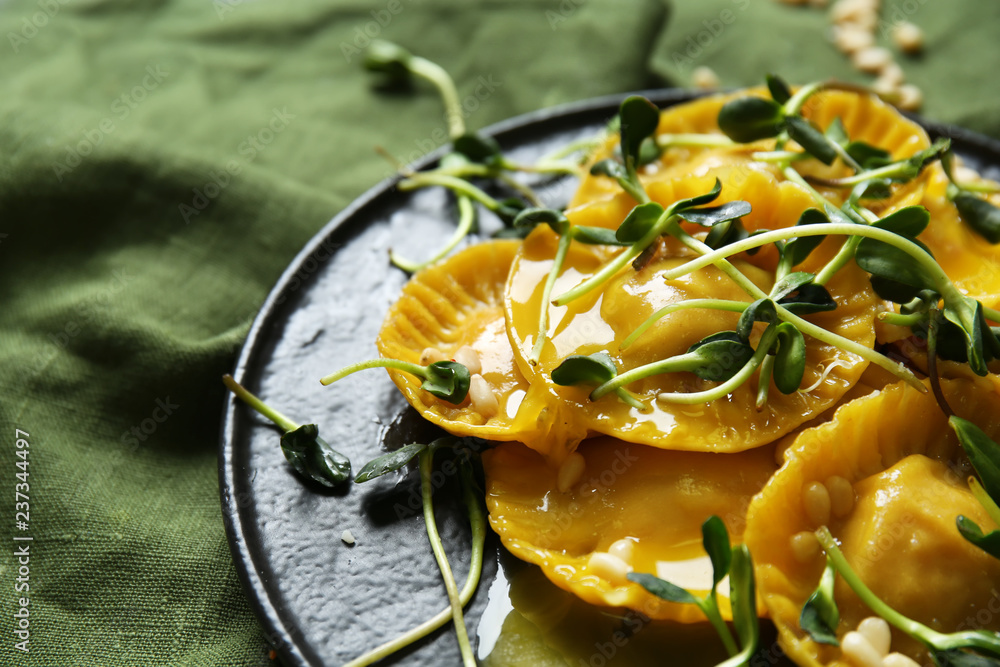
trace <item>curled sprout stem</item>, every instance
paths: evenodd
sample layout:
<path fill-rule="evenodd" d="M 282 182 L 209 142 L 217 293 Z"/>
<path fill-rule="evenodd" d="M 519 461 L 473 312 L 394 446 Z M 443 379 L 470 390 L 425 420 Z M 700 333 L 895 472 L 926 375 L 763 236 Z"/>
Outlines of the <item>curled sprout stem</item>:
<path fill-rule="evenodd" d="M 452 79 L 445 69 L 430 60 L 417 56 L 412 56 L 408 61 L 408 67 L 413 74 L 420 76 L 434 85 L 440 93 L 445 110 L 449 129 L 449 135 L 452 140 L 464 135 L 466 131 L 462 109 L 458 94 Z"/>
<path fill-rule="evenodd" d="M 482 570 L 486 529 L 484 512 L 470 484 L 463 483 L 463 497 L 470 520 L 472 542 L 470 568 L 463 586 L 458 595 L 462 607 L 468 604 L 478 585 Z M 345 664 L 344 667 L 367 667 L 431 634 L 453 619 L 453 608 L 449 605 L 427 621 L 394 639 Z"/>
<path fill-rule="evenodd" d="M 402 191 L 406 191 L 435 185 L 445 187 L 460 195 L 468 197 L 482 204 L 491 211 L 497 211 L 501 206 L 499 202 L 481 189 L 461 178 L 444 173 L 432 172 L 420 172 L 400 182 L 397 187 Z"/>
<path fill-rule="evenodd" d="M 456 199 L 459 212 L 459 223 L 452 235 L 444 247 L 431 258 L 423 262 L 416 262 L 403 258 L 394 251 L 390 250 L 390 261 L 397 267 L 409 273 L 415 273 L 440 260 L 452 251 L 472 230 L 475 220 L 475 210 L 472 200 L 465 196 L 460 196 Z"/>
<path fill-rule="evenodd" d="M 419 464 L 424 517 L 428 537 L 442 576 L 449 599 L 451 613 L 454 623 L 464 667 L 478 667 L 472 650 L 464 620 L 463 605 L 458 593 L 457 586 L 444 549 L 436 524 L 433 507 L 433 486 L 431 481 L 433 470 L 433 447 L 428 447 L 419 453 Z"/>
<path fill-rule="evenodd" d="M 739 145 L 728 137 L 723 134 L 707 134 L 687 133 L 665 134 L 656 135 L 655 141 L 657 146 L 663 149 L 674 147 L 696 147 L 717 148 L 734 147 Z"/>
<path fill-rule="evenodd" d="M 533 365 L 537 364 L 540 358 L 543 347 L 547 339 L 548 321 L 548 311 L 550 304 L 551 292 L 560 273 L 572 241 L 572 233 L 567 233 L 560 236 L 559 242 L 553 264 L 543 289 L 539 315 L 539 326 L 536 340 L 529 357 L 529 363 Z"/>

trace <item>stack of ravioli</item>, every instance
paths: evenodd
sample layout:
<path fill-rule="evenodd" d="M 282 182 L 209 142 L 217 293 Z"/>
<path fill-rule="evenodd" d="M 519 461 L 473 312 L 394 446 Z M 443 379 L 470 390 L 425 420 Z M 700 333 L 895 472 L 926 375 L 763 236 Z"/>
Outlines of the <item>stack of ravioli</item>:
<path fill-rule="evenodd" d="M 588 387 L 558 386 L 551 373 L 568 356 L 605 352 L 622 371 L 684 352 L 711 333 L 735 329 L 739 314 L 712 310 L 679 310 L 663 317 L 624 351 L 620 343 L 655 311 L 690 298 L 752 300 L 722 272 L 711 266 L 671 281 L 663 274 L 695 255 L 681 244 L 664 241 L 645 265 L 625 268 L 598 289 L 562 307 L 549 304 L 547 338 L 533 357 L 545 282 L 553 265 L 559 238 L 547 225 L 538 225 L 524 241 L 502 240 L 481 242 L 414 276 L 387 317 L 377 342 L 382 356 L 418 363 L 431 350 L 449 358 L 474 353 L 474 371 L 496 399 L 487 409 L 474 402 L 452 405 L 424 392 L 415 377 L 390 369 L 392 379 L 417 411 L 452 434 L 498 441 L 483 457 L 490 522 L 511 554 L 539 566 L 549 580 L 595 606 L 638 611 L 650 618 L 683 623 L 706 623 L 697 607 L 662 601 L 625 577 L 628 572 L 648 572 L 695 592 L 711 588 L 711 565 L 702 548 L 701 523 L 714 514 L 723 519 L 733 541 L 746 543 L 755 561 L 760 615 L 774 621 L 783 651 L 799 665 L 850 665 L 838 647 L 817 644 L 799 626 L 799 613 L 822 575 L 826 559 L 812 531 L 828 525 L 855 570 L 879 597 L 903 614 L 944 633 L 977 626 L 1000 630 L 1000 616 L 974 620 L 996 594 L 1000 563 L 964 540 L 955 528 L 955 516 L 966 515 L 988 531 L 997 527 L 968 489 L 969 464 L 935 399 L 848 352 L 806 336 L 806 372 L 798 392 L 773 392 L 761 410 L 756 405 L 758 375 L 723 398 L 705 404 L 682 405 L 655 400 L 660 392 L 695 392 L 712 383 L 683 372 L 653 376 L 629 388 L 650 399 L 644 412 L 610 395 L 591 402 Z M 665 206 L 722 185 L 718 203 L 746 199 L 753 209 L 741 222 L 748 231 L 789 227 L 815 202 L 806 190 L 751 154 L 774 147 L 771 139 L 732 147 L 675 147 L 640 171 L 649 197 Z M 921 238 L 957 286 L 989 307 L 1000 307 L 1000 251 L 967 228 L 944 195 L 948 180 L 936 164 L 871 207 L 880 216 L 917 203 L 931 210 L 932 222 Z M 825 285 L 839 307 L 805 319 L 865 346 L 890 347 L 913 368 L 926 370 L 926 357 L 905 331 L 879 323 L 878 313 L 894 308 L 873 292 L 868 275 L 852 262 Z M 829 90 L 815 96 L 803 115 L 822 129 L 839 117 L 849 135 L 903 158 L 930 146 L 924 130 L 872 95 Z M 1000 401 L 994 375 L 979 379 L 960 364 L 942 363 L 943 390 L 954 411 L 1000 440 Z M 610 178 L 587 175 L 565 213 L 572 224 L 616 229 L 637 202 Z M 732 96 L 713 96 L 663 111 L 657 133 L 719 134 L 718 111 Z M 563 293 L 593 274 L 620 251 L 620 247 L 572 244 L 552 293 Z M 766 293 L 774 283 L 778 253 L 768 248 L 731 261 Z M 841 581 L 836 588 L 841 637 L 871 613 Z M 834 255 L 844 239 L 828 238 L 795 270 L 815 272 Z M 891 648 L 923 662 L 923 647 L 894 634 Z M 842 172 L 812 160 L 795 165 L 802 175 L 835 176 Z M 611 156 L 618 139 L 612 136 L 590 161 Z M 724 618 L 730 614 L 724 581 L 719 598 Z M 844 192 L 823 192 L 836 203 Z"/>

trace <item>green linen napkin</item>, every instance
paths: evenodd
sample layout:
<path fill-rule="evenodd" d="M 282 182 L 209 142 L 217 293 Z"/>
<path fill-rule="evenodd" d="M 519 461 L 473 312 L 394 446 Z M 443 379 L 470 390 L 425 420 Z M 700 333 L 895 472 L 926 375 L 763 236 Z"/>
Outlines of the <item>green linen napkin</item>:
<path fill-rule="evenodd" d="M 473 128 L 537 108 L 604 94 L 688 81 L 692 66 L 710 64 L 728 85 L 758 84 L 766 70 L 783 71 L 791 81 L 852 73 L 823 37 L 825 14 L 765 0 L 677 2 L 672 11 L 662 0 L 336 0 L 271 3 L 242 0 L 15 0 L 0 5 L 0 419 L 0 541 L 0 665 L 269 665 L 267 642 L 239 586 L 224 534 L 217 491 L 218 428 L 224 393 L 218 377 L 230 369 L 250 323 L 274 281 L 304 242 L 349 202 L 392 171 L 372 150 L 376 144 L 408 162 L 444 140 L 444 119 L 435 94 L 421 85 L 410 95 L 383 95 L 360 66 L 361 51 L 372 36 L 392 39 L 442 64 L 455 76 Z M 903 66 L 925 90 L 929 115 L 1000 135 L 1000 89 L 987 83 L 996 68 L 1000 5 L 972 2 L 933 3 L 908 0 L 928 34 L 927 54 Z M 682 55 L 691 38 L 706 43 L 697 55 Z M 28 518 L 17 518 L 14 502 L 27 502 Z M 738 8 L 733 22 L 721 23 L 721 11 Z M 28 634 L 17 635 L 25 609 Z"/>

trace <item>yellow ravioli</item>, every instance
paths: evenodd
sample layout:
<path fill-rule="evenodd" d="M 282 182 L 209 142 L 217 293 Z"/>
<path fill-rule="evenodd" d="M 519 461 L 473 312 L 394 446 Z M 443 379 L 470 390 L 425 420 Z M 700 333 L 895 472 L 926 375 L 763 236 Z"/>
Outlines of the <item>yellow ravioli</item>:
<path fill-rule="evenodd" d="M 633 571 L 653 573 L 691 590 L 707 592 L 711 585 L 711 566 L 702 548 L 701 523 L 714 514 L 724 519 L 734 544 L 740 542 L 745 522 L 745 507 L 776 468 L 770 446 L 739 454 L 671 452 L 602 437 L 583 441 L 577 451 L 586 464 L 573 479 L 560 479 L 560 469 L 547 464 L 541 455 L 517 443 L 505 443 L 483 454 L 486 483 L 486 499 L 492 525 L 506 548 L 523 560 L 539 565 L 550 580 L 592 604 L 635 609 L 652 618 L 692 622 L 705 620 L 698 608 L 659 600 L 634 583 L 609 575 L 593 563 L 593 555 L 616 552 L 615 542 L 629 541 Z M 725 616 L 729 618 L 728 589 L 724 581 L 720 603 Z M 560 480 L 568 490 L 559 492 Z"/>
<path fill-rule="evenodd" d="M 1000 563 L 962 538 L 954 524 L 959 513 L 971 518 L 988 532 L 997 528 L 967 487 L 966 478 L 972 471 L 951 428 L 932 395 L 899 383 L 839 408 L 833 421 L 802 432 L 785 452 L 785 464 L 750 504 L 745 540 L 755 559 L 758 590 L 779 632 L 780 645 L 798 665 L 849 665 L 836 647 L 818 645 L 798 626 L 802 606 L 817 585 L 826 561 L 810 534 L 821 525 L 828 524 L 853 569 L 877 595 L 901 613 L 944 633 L 976 626 L 976 612 L 992 603 L 995 582 L 1000 581 Z M 1000 437 L 1000 398 L 986 381 L 952 380 L 942 382 L 945 393 L 955 412 L 976 422 L 992 438 Z M 836 633 L 841 637 L 871 613 L 838 577 L 836 597 L 842 617 Z M 919 660 L 925 657 L 921 646 L 894 632 L 892 650 L 904 652 Z M 805 500 L 817 491 L 820 484 L 830 499 L 824 514 L 823 504 Z M 998 631 L 1000 616 L 977 623 Z"/>
<path fill-rule="evenodd" d="M 432 347 L 451 359 L 461 347 L 474 350 L 482 367 L 479 373 L 488 384 L 497 400 L 499 410 L 493 415 L 482 415 L 468 399 L 457 406 L 440 399 L 421 389 L 421 379 L 407 373 L 389 369 L 390 376 L 410 404 L 428 420 L 455 435 L 501 440 L 522 439 L 543 448 L 549 440 L 579 440 L 585 433 L 562 418 L 558 401 L 553 401 L 544 387 L 530 387 L 516 366 L 505 328 L 503 308 L 503 290 L 511 263 L 520 244 L 516 241 L 491 241 L 477 244 L 415 275 L 405 286 L 400 297 L 389 311 L 378 336 L 377 346 L 381 356 L 419 364 L 424 351 Z"/>
<path fill-rule="evenodd" d="M 551 372 L 570 354 L 609 353 L 620 372 L 680 353 L 709 334 L 735 329 L 739 314 L 702 309 L 677 311 L 663 318 L 625 350 L 619 349 L 624 340 L 652 314 L 668 304 L 694 298 L 710 298 L 749 302 L 754 300 L 718 269 L 710 267 L 666 283 L 661 273 L 684 262 L 692 253 L 669 240 L 653 262 L 638 272 L 628 266 L 601 288 L 564 306 L 548 306 L 548 337 L 537 364 L 528 361 L 537 338 L 544 283 L 553 263 L 558 238 L 548 227 L 539 227 L 526 239 L 512 266 L 506 293 L 507 326 L 519 368 L 533 386 L 547 385 L 591 431 L 661 448 L 696 451 L 735 452 L 769 443 L 834 405 L 858 379 L 868 363 L 832 345 L 807 337 L 807 365 L 801 391 L 785 395 L 772 386 L 768 403 L 761 411 L 756 410 L 756 376 L 729 395 L 707 404 L 681 405 L 656 400 L 659 392 L 689 392 L 713 387 L 690 373 L 673 373 L 647 378 L 628 387 L 648 398 L 649 411 L 642 412 L 609 395 L 593 402 L 587 399 L 592 387 L 558 387 L 551 382 Z M 839 307 L 834 311 L 806 317 L 818 326 L 869 347 L 874 343 L 873 322 L 879 305 L 866 274 L 851 263 L 826 284 Z M 768 175 L 755 172 L 721 200 L 746 198 L 756 209 L 744 219 L 748 230 L 792 226 L 813 200 L 793 183 L 779 183 Z M 613 248 L 572 243 L 552 296 L 556 296 L 581 282 L 621 250 Z M 754 256 L 740 255 L 734 264 L 767 293 L 773 282 L 774 256 L 761 252 Z M 650 188 L 651 195 L 669 200 L 689 197 L 710 188 L 713 177 L 661 182 Z M 599 216 L 621 214 L 626 209 L 613 198 L 569 213 L 572 223 L 594 226 L 618 226 Z M 815 272 L 835 251 L 839 240 L 828 239 L 797 269 Z M 556 460 L 566 452 L 552 451 Z"/>

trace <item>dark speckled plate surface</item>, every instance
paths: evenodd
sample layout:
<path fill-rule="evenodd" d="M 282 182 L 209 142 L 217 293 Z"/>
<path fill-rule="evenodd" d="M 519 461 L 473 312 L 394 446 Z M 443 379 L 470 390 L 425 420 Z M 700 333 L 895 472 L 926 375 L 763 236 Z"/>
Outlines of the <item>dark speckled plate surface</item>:
<path fill-rule="evenodd" d="M 220 463 L 222 510 L 235 563 L 250 601 L 283 663 L 290 667 L 340 665 L 429 618 L 448 604 L 420 517 L 419 485 L 414 475 L 385 478 L 332 491 L 302 483 L 289 469 L 278 446 L 279 431 L 230 397 L 225 407 Z M 270 295 L 254 323 L 233 376 L 296 422 L 317 422 L 325 439 L 350 457 L 356 469 L 383 451 L 422 438 L 428 429 L 403 400 L 383 370 L 363 372 L 324 389 L 318 378 L 347 364 L 377 356 L 374 341 L 383 316 L 407 278 L 387 263 L 390 245 L 415 260 L 430 255 L 452 231 L 456 217 L 450 198 L 439 189 L 400 193 L 391 180 L 378 185 L 329 223 L 292 262 Z M 593 135 L 613 116 L 622 97 L 614 96 L 522 116 L 487 129 L 516 160 L 526 162 L 579 137 Z M 459 665 L 458 647 L 449 626 L 382 664 L 410 665 Z M 961 155 L 996 179 L 1000 174 L 1000 143 L 968 132 L 929 124 L 931 132 L 950 136 Z M 454 504 L 442 503 L 438 520 L 457 579 L 463 582 L 468 565 L 468 526 Z M 495 539 L 489 544 L 482 582 L 466 613 L 473 640 L 497 568 Z M 559 206 L 567 201 L 574 184 L 566 179 L 538 186 L 547 204 Z M 645 94 L 663 106 L 691 98 L 684 91 L 657 91 Z M 340 540 L 348 528 L 358 542 L 350 548 Z M 481 224 L 487 233 L 492 223 L 484 213 Z M 436 154 L 417 167 L 432 164 Z"/>

